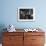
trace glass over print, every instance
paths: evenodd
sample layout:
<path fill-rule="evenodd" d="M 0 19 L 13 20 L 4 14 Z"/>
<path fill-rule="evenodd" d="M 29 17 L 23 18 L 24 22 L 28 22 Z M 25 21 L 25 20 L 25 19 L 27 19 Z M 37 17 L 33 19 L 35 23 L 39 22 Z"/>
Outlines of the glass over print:
<path fill-rule="evenodd" d="M 33 8 L 20 8 L 22 7 L 18 8 L 18 20 L 21 21 L 34 21 L 35 19 L 35 9 Z"/>

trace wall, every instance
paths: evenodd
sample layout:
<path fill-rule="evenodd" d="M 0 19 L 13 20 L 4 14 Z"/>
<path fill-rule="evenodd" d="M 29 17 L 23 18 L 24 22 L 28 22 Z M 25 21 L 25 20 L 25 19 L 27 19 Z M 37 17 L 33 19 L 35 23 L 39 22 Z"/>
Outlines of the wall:
<path fill-rule="evenodd" d="M 23 29 L 24 28 L 30 28 L 28 27 L 32 28 L 36 28 L 40 26 L 41 27 L 42 27 L 46 28 L 46 0 L 0 0 L 0 27 L 6 27 L 10 24 L 12 24 L 17 28 Z M 20 7 L 34 7 L 36 12 L 35 11 L 36 15 L 36 20 L 33 22 L 29 21 L 31 22 L 21 22 L 17 21 L 17 8 L 19 8 Z"/>

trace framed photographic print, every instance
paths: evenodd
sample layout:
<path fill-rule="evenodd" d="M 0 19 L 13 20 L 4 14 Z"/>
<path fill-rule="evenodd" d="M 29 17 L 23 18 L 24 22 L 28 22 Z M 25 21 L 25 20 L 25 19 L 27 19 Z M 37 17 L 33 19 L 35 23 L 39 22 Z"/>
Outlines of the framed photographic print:
<path fill-rule="evenodd" d="M 19 7 L 18 10 L 18 21 L 35 21 L 35 8 L 27 7 Z"/>

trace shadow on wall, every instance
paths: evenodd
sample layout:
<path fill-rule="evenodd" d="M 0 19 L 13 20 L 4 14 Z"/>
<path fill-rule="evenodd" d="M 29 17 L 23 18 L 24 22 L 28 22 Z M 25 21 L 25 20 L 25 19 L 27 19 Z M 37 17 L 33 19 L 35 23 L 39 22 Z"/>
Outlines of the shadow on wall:
<path fill-rule="evenodd" d="M 4 31 L 4 28 L 6 28 L 4 24 L 0 24 L 0 43 L 2 43 L 2 38 L 3 34 L 1 34 L 7 30 L 5 29 Z"/>

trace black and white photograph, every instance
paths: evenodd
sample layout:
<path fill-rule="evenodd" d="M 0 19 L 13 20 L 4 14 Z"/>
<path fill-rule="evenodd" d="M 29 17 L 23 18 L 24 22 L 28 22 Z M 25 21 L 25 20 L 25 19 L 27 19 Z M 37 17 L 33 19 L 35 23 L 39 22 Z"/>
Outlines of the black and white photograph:
<path fill-rule="evenodd" d="M 35 9 L 33 8 L 19 8 L 18 11 L 18 20 L 21 21 L 33 21 L 35 18 Z"/>

